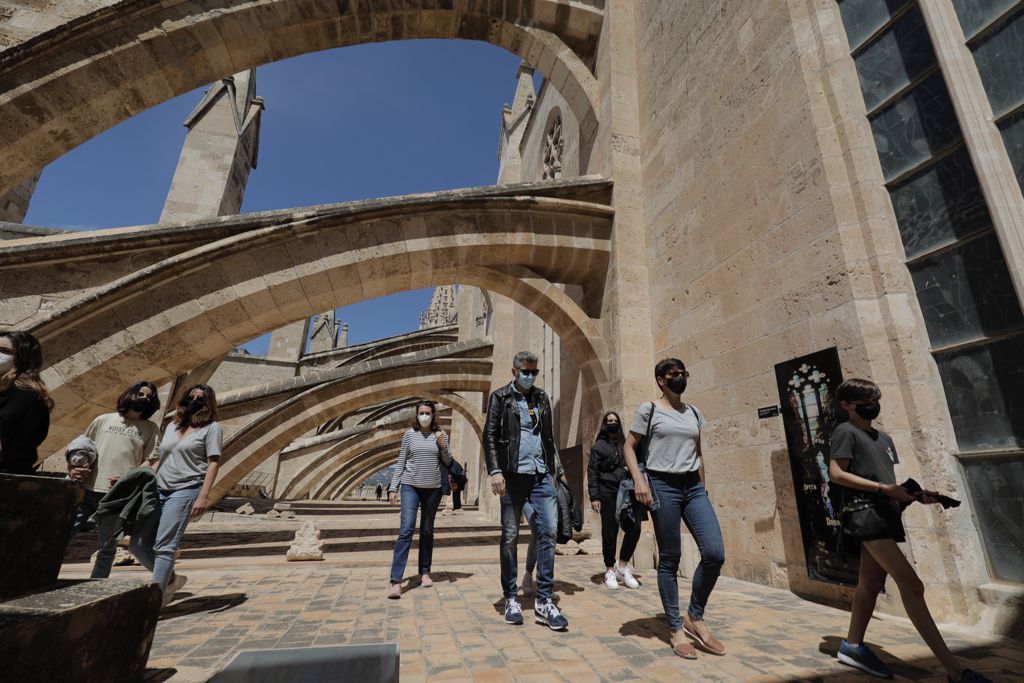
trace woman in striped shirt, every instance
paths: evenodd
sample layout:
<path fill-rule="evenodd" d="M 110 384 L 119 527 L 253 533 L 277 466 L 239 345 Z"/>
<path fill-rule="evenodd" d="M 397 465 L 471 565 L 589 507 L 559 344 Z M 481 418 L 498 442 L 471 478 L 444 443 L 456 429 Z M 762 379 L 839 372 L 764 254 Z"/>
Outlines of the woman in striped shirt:
<path fill-rule="evenodd" d="M 430 574 L 434 535 L 434 520 L 442 495 L 442 476 L 448 475 L 440 466 L 442 461 L 447 467 L 452 461 L 447 435 L 437 425 L 434 401 L 421 400 L 416 405 L 417 419 L 415 426 L 404 434 L 396 467 L 389 488 L 389 500 L 392 505 L 398 505 L 398 493 L 401 486 L 401 504 L 400 527 L 394 551 L 388 598 L 397 599 L 401 598 L 401 583 L 406 566 L 415 526 L 417 508 L 422 508 L 419 538 L 419 565 L 420 585 L 426 588 L 433 585 Z"/>

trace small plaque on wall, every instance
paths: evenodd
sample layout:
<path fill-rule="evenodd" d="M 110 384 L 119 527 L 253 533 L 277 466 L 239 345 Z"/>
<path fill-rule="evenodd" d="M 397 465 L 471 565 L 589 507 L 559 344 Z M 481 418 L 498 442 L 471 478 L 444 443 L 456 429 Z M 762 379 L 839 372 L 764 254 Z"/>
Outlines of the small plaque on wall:
<path fill-rule="evenodd" d="M 775 405 L 776 406 L 763 407 L 758 409 L 758 415 L 759 419 L 765 419 L 780 416 L 780 411 L 779 406 Z"/>

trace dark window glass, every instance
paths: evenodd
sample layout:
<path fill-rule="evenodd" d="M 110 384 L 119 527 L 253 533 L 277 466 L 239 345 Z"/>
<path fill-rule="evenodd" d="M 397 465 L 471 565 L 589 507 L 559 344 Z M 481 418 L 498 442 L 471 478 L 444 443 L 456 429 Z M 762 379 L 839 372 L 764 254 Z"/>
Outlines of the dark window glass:
<path fill-rule="evenodd" d="M 872 121 L 872 131 L 884 175 L 888 181 L 922 163 L 961 138 L 961 134 L 950 99 L 940 72 L 936 72 L 898 100 L 879 112 Z"/>
<path fill-rule="evenodd" d="M 954 6 L 965 35 L 969 38 L 979 30 L 988 24 L 1003 12 L 1010 8 L 1018 0 L 951 0 Z"/>
<path fill-rule="evenodd" d="M 847 34 L 851 50 L 855 50 L 859 46 L 889 20 L 900 9 L 908 4 L 909 0 L 840 0 L 840 12 Z"/>
<path fill-rule="evenodd" d="M 926 252 L 951 243 L 991 225 L 991 219 L 979 187 L 977 178 L 967 150 L 962 148 L 890 190 L 892 203 L 908 258 L 914 258 Z"/>
<path fill-rule="evenodd" d="M 951 250 L 913 264 L 910 267 L 932 346 L 941 347 L 990 336 L 995 336 L 1020 328 L 1024 320 L 1000 246 L 994 233 L 990 232 L 983 236 L 962 244 Z"/>
<path fill-rule="evenodd" d="M 935 354 L 959 448 L 963 451 L 976 451 L 1019 448 L 1024 447 L 1024 334 L 958 351 Z"/>
<path fill-rule="evenodd" d="M 867 110 L 872 111 L 881 103 L 903 88 L 934 64 L 936 60 L 920 10 L 916 6 L 898 20 L 882 35 L 855 58 Z"/>
<path fill-rule="evenodd" d="M 1001 579 L 1024 582 L 1024 461 L 1017 459 L 988 460 L 964 462 L 965 478 L 971 498 L 979 503 L 974 510 L 980 529 L 993 573 Z"/>
<path fill-rule="evenodd" d="M 1024 190 L 1024 110 L 1002 122 L 1000 126 L 1007 152 L 1022 190 Z"/>
<path fill-rule="evenodd" d="M 1024 99 L 1024 11 L 1020 11 L 972 47 L 975 60 L 995 116 L 999 117 L 1019 105 Z"/>

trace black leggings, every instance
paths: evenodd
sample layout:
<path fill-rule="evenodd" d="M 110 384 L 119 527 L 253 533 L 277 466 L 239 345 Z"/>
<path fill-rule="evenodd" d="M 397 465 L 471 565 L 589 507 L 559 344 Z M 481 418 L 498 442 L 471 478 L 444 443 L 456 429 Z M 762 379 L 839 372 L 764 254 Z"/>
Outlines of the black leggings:
<path fill-rule="evenodd" d="M 615 563 L 615 554 L 616 540 L 619 528 L 616 517 L 616 495 L 609 496 L 603 496 L 599 498 L 601 508 L 600 512 L 602 528 L 602 544 L 605 567 L 612 567 Z M 621 561 L 628 562 L 634 553 L 640 537 L 639 523 L 636 530 L 632 533 L 625 533 L 619 555 Z"/>

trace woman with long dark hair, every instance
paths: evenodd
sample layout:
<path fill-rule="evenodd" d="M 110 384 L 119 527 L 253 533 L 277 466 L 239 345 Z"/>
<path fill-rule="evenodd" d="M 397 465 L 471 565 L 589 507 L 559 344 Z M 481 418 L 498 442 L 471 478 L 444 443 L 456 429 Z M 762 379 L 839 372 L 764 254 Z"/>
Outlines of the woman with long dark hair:
<path fill-rule="evenodd" d="M 47 437 L 53 402 L 40 375 L 44 363 L 40 344 L 32 334 L 22 331 L 2 331 L 0 335 L 0 471 L 16 474 L 29 474 L 33 472 L 38 458 L 38 447 Z"/>
<path fill-rule="evenodd" d="M 164 591 L 164 604 L 169 603 L 175 592 L 183 587 L 187 579 L 182 575 L 174 573 L 175 557 L 182 538 L 189 521 L 197 519 L 207 510 L 209 493 L 216 479 L 222 450 L 223 430 L 216 420 L 217 406 L 215 392 L 209 385 L 197 384 L 188 389 L 179 400 L 174 419 L 167 427 L 159 447 L 160 457 L 156 475 L 158 493 L 158 514 L 151 517 L 146 531 L 152 535 L 152 543 L 148 544 L 144 541 L 139 545 L 152 547 L 151 556 L 142 564 L 153 567 L 153 581 L 158 582 Z"/>
<path fill-rule="evenodd" d="M 610 410 L 602 417 L 601 425 L 588 459 L 588 487 L 592 510 L 600 515 L 601 520 L 603 553 L 606 570 L 604 581 L 607 588 L 616 590 L 621 582 L 630 588 L 639 588 L 639 583 L 632 574 L 629 564 L 640 537 L 640 525 L 624 534 L 618 562 L 615 561 L 616 543 L 619 527 L 616 515 L 616 504 L 620 482 L 629 476 L 624 457 L 624 438 L 620 415 Z"/>
<path fill-rule="evenodd" d="M 724 562 L 724 545 L 720 525 L 703 483 L 702 470 L 701 429 L 706 421 L 696 407 L 681 400 L 690 376 L 682 361 L 676 358 L 666 358 L 656 365 L 654 375 L 662 397 L 640 405 L 635 414 L 624 447 L 625 461 L 634 482 L 635 497 L 639 503 L 650 506 L 659 554 L 658 585 L 663 608 L 669 623 L 671 647 L 676 655 L 688 659 L 696 659 L 696 649 L 686 638 L 693 639 L 704 651 L 717 655 L 725 655 L 725 646 L 712 635 L 704 620 L 704 612 Z M 701 558 L 693 577 L 691 596 L 686 614 L 680 618 L 677 571 L 681 555 L 680 520 L 685 523 L 697 545 Z M 641 471 L 636 449 L 642 440 L 645 469 Z"/>
<path fill-rule="evenodd" d="M 389 500 L 392 505 L 398 505 L 398 494 L 401 489 L 400 528 L 394 551 L 388 598 L 398 600 L 401 596 L 401 585 L 415 528 L 417 510 L 420 510 L 418 573 L 421 587 L 429 587 L 434 584 L 430 576 L 434 535 L 434 520 L 442 495 L 442 476 L 447 476 L 440 465 L 450 466 L 452 461 L 447 434 L 437 426 L 435 402 L 421 399 L 416 406 L 416 424 L 404 434 L 397 463 L 389 488 Z"/>

